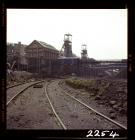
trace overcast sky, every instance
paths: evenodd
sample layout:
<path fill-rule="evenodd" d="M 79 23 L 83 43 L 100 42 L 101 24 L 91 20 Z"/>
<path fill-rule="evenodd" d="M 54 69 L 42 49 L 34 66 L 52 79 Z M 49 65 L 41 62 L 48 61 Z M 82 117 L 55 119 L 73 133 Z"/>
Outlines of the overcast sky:
<path fill-rule="evenodd" d="M 60 50 L 63 44 L 64 34 L 68 33 L 72 34 L 72 51 L 78 56 L 80 56 L 81 50 L 81 44 L 87 44 L 88 55 L 90 58 L 99 59 L 122 59 L 127 58 L 127 9 L 7 9 L 7 42 L 16 43 L 20 42 L 23 44 L 29 45 L 33 40 L 37 40 L 45 42 L 52 45 L 59 50 Z"/>

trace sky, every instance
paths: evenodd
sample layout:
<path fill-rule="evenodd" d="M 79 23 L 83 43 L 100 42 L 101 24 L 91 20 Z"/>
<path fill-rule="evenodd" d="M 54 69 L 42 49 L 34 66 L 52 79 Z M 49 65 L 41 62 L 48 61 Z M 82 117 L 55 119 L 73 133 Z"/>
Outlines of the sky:
<path fill-rule="evenodd" d="M 45 42 L 53 46 L 60 51 L 64 42 L 64 34 L 68 33 L 72 34 L 72 52 L 80 57 L 81 55 L 82 44 L 86 44 L 89 58 L 100 59 L 127 59 L 127 9 L 7 9 L 7 42 L 16 43 L 20 42 L 23 44 L 29 45 L 33 40 L 37 40 Z"/>

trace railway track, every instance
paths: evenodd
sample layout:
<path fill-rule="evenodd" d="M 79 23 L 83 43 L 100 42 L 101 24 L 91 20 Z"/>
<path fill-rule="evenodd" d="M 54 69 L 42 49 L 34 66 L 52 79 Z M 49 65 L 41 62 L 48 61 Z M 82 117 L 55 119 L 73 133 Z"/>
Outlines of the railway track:
<path fill-rule="evenodd" d="M 33 81 L 28 81 L 30 82 L 21 82 L 17 84 L 16 84 L 6 87 L 7 90 L 11 88 L 19 86 L 27 83 L 31 83 Z"/>
<path fill-rule="evenodd" d="M 58 122 L 62 128 L 66 130 L 67 129 L 63 122 L 62 121 L 59 116 L 56 112 L 52 103 L 49 97 L 47 89 L 48 84 L 46 84 L 46 86 L 44 88 L 44 92 L 46 96 L 51 107 L 53 112 L 56 117 L 58 121 Z"/>
<path fill-rule="evenodd" d="M 20 97 L 18 96 L 22 94 L 21 93 L 27 92 L 28 89 L 33 86 L 39 83 L 45 83 L 44 87 L 43 85 L 45 97 L 47 98 L 48 102 L 49 103 L 52 110 L 55 116 L 57 121 L 56 124 L 58 124 L 59 127 L 63 129 L 67 129 L 64 124 L 63 124 L 61 120 L 55 111 L 55 109 L 54 109 L 52 104 L 47 93 L 47 87 L 46 89 L 47 85 L 45 82 L 46 81 L 39 81 L 37 82 L 33 82 L 35 83 L 30 82 L 17 84 L 9 87 L 10 88 L 6 88 L 9 90 L 14 89 L 14 91 L 16 87 L 20 87 L 21 85 L 25 85 L 25 87 L 24 87 L 16 93 L 16 92 L 12 95 L 13 96 L 9 98 L 7 102 L 7 106 L 9 106 L 10 102 L 11 104 L 13 100 L 16 99 L 18 98 L 16 97 Z"/>
<path fill-rule="evenodd" d="M 87 108 L 89 109 L 87 110 L 92 110 L 94 112 L 98 115 L 102 117 L 116 125 L 123 129 L 124 129 L 128 130 L 126 129 L 128 128 L 123 125 L 115 121 L 103 114 L 91 107 L 86 104 L 73 96 L 69 94 L 65 91 L 63 90 L 64 93 L 72 99 L 76 101 Z M 62 88 L 61 85 L 60 87 Z M 59 85 L 60 85 L 60 84 L 59 83 Z"/>
<path fill-rule="evenodd" d="M 47 98 L 46 95 L 45 93 L 44 95 L 44 86 L 46 86 L 46 81 L 39 81 L 28 85 L 24 88 L 18 92 L 12 97 L 7 101 L 7 129 L 21 129 L 19 128 L 24 129 L 26 128 L 31 129 L 57 129 L 61 128 L 61 127 L 52 111 Z M 36 85 L 35 84 L 39 85 L 43 85 L 43 87 L 39 88 L 33 88 L 32 86 Z M 11 106 L 8 105 L 11 104 Z M 42 84 L 37 84 L 40 83 Z M 14 102 L 12 101 L 15 100 Z M 36 87 L 38 87 L 37 85 Z"/>
<path fill-rule="evenodd" d="M 78 99 L 72 96 L 65 91 L 63 89 L 62 93 L 63 93 L 71 99 L 75 101 L 76 102 L 77 102 L 84 107 L 88 109 L 87 110 L 91 111 L 95 113 L 95 115 L 97 115 L 101 117 L 109 122 L 110 122 L 115 125 L 119 127 L 119 128 L 126 129 L 128 128 L 123 125 L 111 119 L 105 115 L 101 113 L 89 106 Z M 52 103 L 51 99 L 49 97 L 49 93 L 47 89 L 48 84 L 45 89 L 46 94 L 48 99 L 53 111 L 55 114 L 55 115 L 57 118 L 59 122 L 63 128 L 63 129 L 67 129 L 66 124 L 65 125 L 61 118 L 57 115 L 59 114 L 55 112 L 57 112 L 55 109 L 55 108 Z M 58 81 L 59 88 L 60 86 L 61 90 L 62 88 L 59 83 Z"/>
<path fill-rule="evenodd" d="M 17 84 L 16 84 L 6 87 L 7 90 L 14 87 L 28 83 L 29 82 L 22 82 Z"/>
<path fill-rule="evenodd" d="M 79 127 L 80 124 L 84 124 L 82 126 L 89 128 L 91 126 L 90 123 L 94 126 L 98 128 L 98 125 L 101 125 L 102 122 L 105 122 L 105 125 L 109 126 L 108 125 L 109 122 L 109 125 L 113 125 L 111 127 L 126 129 L 127 129 L 126 127 L 115 121 L 102 114 L 89 106 L 78 99 L 70 95 L 64 90 L 62 88 L 60 82 L 60 80 L 52 80 L 48 82 L 45 82 L 45 84 L 43 88 L 43 93 L 45 96 L 51 108 L 57 122 L 59 128 L 61 129 L 61 128 L 65 130 L 68 129 L 73 129 Z M 39 83 L 43 83 L 45 81 L 39 81 L 28 85 L 24 88 L 13 95 L 7 102 L 7 106 L 15 99 L 17 99 L 18 95 L 19 95 L 24 92 L 28 89 L 34 85 Z M 81 121 L 79 124 L 79 120 L 80 116 L 84 119 L 82 123 Z M 76 113 L 76 109 L 78 109 L 78 114 L 73 114 Z M 92 112 L 89 115 L 88 117 L 88 112 Z M 91 120 L 87 123 L 85 123 L 89 120 Z M 96 121 L 98 120 L 99 122 L 97 123 Z M 82 114 L 86 114 L 85 116 Z M 107 127 L 109 128 L 111 126 Z M 105 126 L 103 127 L 106 128 Z M 85 120 L 86 118 L 86 122 Z"/>
<path fill-rule="evenodd" d="M 42 81 L 32 82 L 25 82 L 14 85 L 7 88 L 7 101 L 6 105 L 8 106 L 10 103 L 11 102 L 19 96 L 17 95 L 19 95 L 29 88 L 30 87 L 34 85 L 39 83 L 44 82 L 43 79 Z M 13 90 L 14 92 L 9 93 L 8 94 L 9 90 Z M 23 88 L 19 88 L 20 85 L 21 87 L 21 85 L 25 86 Z M 12 89 L 18 87 L 18 91 L 15 90 L 17 89 Z"/>

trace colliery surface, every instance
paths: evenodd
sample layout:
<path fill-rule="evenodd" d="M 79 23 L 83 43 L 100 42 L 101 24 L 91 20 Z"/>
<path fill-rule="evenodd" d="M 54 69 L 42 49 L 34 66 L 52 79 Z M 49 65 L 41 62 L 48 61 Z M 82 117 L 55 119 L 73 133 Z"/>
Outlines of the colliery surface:
<path fill-rule="evenodd" d="M 62 77 L 65 79 L 45 79 L 39 83 L 35 84 L 35 83 L 40 81 L 33 81 L 28 84 L 19 85 L 14 87 L 7 90 L 7 99 L 9 100 L 16 94 L 15 91 L 18 93 L 24 89 L 28 88 L 22 92 L 7 105 L 7 129 L 100 129 L 126 129 L 127 125 L 127 85 L 126 80 L 120 80 L 94 79 L 88 80 L 77 77 L 72 77 L 66 78 Z M 68 94 L 72 96 L 81 102 L 92 108 L 103 115 L 112 120 L 112 121 L 105 118 L 94 112 L 67 95 Z M 116 124 L 112 122 L 113 120 Z"/>
<path fill-rule="evenodd" d="M 102 79 L 94 79 L 88 80 L 80 78 L 71 78 L 69 79 L 61 81 L 64 88 L 64 89 L 68 90 L 71 95 L 73 95 L 84 102 L 100 111 L 100 112 L 117 121 L 122 123 L 123 124 L 127 125 L 127 81 L 125 80 L 120 80 Z"/>
<path fill-rule="evenodd" d="M 98 61 L 92 58 L 88 58 L 86 47 L 86 45 L 82 45 L 85 47 L 81 58 L 75 56 L 72 52 L 72 35 L 68 34 L 65 34 L 64 41 L 61 51 L 59 51 L 54 47 L 44 42 L 35 40 L 27 46 L 20 43 L 16 44 L 8 44 L 7 53 L 7 125 L 7 129 L 127 129 L 127 60 L 111 61 Z"/>

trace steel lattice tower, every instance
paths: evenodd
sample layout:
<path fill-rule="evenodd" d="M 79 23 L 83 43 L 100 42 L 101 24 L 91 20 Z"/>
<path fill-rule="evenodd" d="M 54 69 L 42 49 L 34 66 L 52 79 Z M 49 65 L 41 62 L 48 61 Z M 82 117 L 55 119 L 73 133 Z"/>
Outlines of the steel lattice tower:
<path fill-rule="evenodd" d="M 72 57 L 72 35 L 70 34 L 65 34 L 64 37 L 64 43 L 61 50 L 61 53 L 63 48 L 63 56 L 68 57 Z"/>

